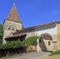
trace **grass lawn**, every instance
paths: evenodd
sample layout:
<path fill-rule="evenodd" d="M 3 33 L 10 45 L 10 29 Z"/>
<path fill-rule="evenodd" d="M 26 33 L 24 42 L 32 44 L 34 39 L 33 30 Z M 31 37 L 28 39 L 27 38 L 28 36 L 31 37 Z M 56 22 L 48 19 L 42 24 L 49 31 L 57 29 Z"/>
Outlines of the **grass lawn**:
<path fill-rule="evenodd" d="M 49 55 L 60 55 L 60 50 L 57 51 L 53 52 Z"/>

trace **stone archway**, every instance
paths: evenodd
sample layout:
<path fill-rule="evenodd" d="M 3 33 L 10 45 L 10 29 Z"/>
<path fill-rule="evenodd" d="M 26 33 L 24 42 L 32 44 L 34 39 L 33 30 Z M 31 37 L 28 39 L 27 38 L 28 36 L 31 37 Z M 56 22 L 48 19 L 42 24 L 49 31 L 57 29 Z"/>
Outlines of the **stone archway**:
<path fill-rule="evenodd" d="M 42 51 L 51 51 L 52 49 L 52 41 L 53 39 L 51 35 L 47 33 L 44 33 L 40 35 L 39 40 L 39 49 Z"/>

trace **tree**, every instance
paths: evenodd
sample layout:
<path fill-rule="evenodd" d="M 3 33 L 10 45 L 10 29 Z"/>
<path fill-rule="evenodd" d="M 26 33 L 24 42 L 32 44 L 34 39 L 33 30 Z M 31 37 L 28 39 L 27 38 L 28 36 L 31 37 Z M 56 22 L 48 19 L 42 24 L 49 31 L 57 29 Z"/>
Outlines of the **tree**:
<path fill-rule="evenodd" d="M 32 36 L 30 37 L 29 37 L 25 40 L 26 46 L 32 45 L 36 45 L 37 44 L 37 40 L 38 36 Z"/>
<path fill-rule="evenodd" d="M 0 24 L 0 43 L 2 43 L 3 33 L 3 26 L 4 25 Z"/>

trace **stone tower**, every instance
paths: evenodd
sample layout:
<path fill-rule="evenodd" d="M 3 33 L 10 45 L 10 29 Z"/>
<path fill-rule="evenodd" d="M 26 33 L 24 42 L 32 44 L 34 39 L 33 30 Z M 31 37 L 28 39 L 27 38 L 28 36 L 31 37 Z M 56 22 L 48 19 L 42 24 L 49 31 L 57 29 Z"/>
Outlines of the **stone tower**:
<path fill-rule="evenodd" d="M 21 30 L 23 28 L 22 23 L 19 18 L 16 8 L 15 4 L 14 4 L 9 15 L 7 19 L 5 19 L 3 26 L 3 43 L 7 43 L 6 42 L 5 38 L 11 36 L 12 34 L 13 33 L 17 31 L 15 30 Z"/>

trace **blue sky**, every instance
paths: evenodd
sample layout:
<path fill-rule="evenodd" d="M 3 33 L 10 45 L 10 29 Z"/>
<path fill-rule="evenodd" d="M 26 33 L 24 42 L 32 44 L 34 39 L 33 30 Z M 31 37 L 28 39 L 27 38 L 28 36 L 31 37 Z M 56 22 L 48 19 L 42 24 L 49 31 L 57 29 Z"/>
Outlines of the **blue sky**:
<path fill-rule="evenodd" d="M 14 2 L 15 2 L 18 13 L 20 18 L 23 23 L 24 28 L 25 27 L 28 27 L 38 25 L 47 23 L 55 21 L 60 20 L 60 0 L 0 0 L 0 24 L 3 24 L 4 18 L 5 20 L 8 16 L 12 7 Z"/>

